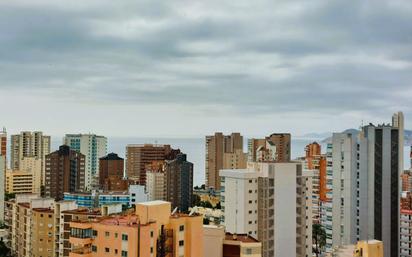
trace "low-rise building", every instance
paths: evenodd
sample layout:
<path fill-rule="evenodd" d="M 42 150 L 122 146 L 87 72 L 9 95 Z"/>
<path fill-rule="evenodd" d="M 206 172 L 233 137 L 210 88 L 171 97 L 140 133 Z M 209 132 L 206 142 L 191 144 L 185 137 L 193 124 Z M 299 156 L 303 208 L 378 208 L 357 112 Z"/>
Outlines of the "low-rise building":
<path fill-rule="evenodd" d="M 69 257 L 76 257 L 82 256 L 97 257 L 108 255 L 119 256 L 157 256 L 157 251 L 162 251 L 163 256 L 176 256 L 199 257 L 203 256 L 203 242 L 202 238 L 203 232 L 202 221 L 202 217 L 197 215 L 188 215 L 176 213 L 170 213 L 171 207 L 170 202 L 155 201 L 136 204 L 136 213 L 132 215 L 105 217 L 90 222 L 72 221 L 70 224 L 71 229 L 70 240 L 72 247 Z"/>
<path fill-rule="evenodd" d="M 33 182 L 33 175 L 32 173 L 27 171 L 11 170 L 7 170 L 6 175 L 6 192 L 9 193 L 24 194 L 35 193 L 35 186 Z"/>

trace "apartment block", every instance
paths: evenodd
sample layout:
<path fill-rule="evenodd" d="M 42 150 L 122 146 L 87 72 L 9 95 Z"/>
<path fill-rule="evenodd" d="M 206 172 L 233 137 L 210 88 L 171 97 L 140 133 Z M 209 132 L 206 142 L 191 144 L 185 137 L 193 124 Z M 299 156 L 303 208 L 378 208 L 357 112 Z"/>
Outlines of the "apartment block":
<path fill-rule="evenodd" d="M 205 158 L 206 162 L 205 166 L 206 188 L 212 188 L 216 190 L 220 190 L 220 182 L 219 171 L 222 169 L 239 169 L 246 168 L 246 155 L 243 151 L 243 136 L 240 135 L 240 133 L 233 133 L 230 135 L 223 135 L 222 133 L 218 132 L 211 136 L 206 136 L 205 143 L 206 141 L 206 156 Z"/>
<path fill-rule="evenodd" d="M 41 176 L 42 186 L 45 182 L 45 156 L 50 153 L 51 140 L 50 136 L 43 135 L 43 132 L 35 131 L 37 132 L 24 131 L 19 134 L 13 135 L 11 137 L 11 150 L 10 148 L 11 156 L 11 169 L 16 170 L 21 170 L 21 161 L 27 157 L 30 157 L 41 160 L 42 171 L 41 172 Z"/>
<path fill-rule="evenodd" d="M 35 194 L 30 194 L 17 195 L 15 200 L 8 202 L 7 206 L 9 209 L 7 210 L 8 216 L 9 230 L 12 253 L 17 257 L 48 256 L 53 256 L 45 254 L 48 253 L 48 249 L 43 248 L 51 239 L 53 242 L 53 237 L 49 237 L 49 232 L 52 233 L 54 226 L 50 228 L 49 224 L 53 224 L 53 218 L 49 219 L 48 213 L 46 214 L 42 212 L 53 207 L 54 200 L 50 198 L 40 198 Z M 44 223 L 40 226 L 41 220 L 50 223 Z M 40 249 L 38 248 L 42 248 L 41 254 L 45 255 L 39 255 Z M 50 250 L 53 251 L 53 244 Z M 47 218 L 47 220 L 42 219 Z"/>
<path fill-rule="evenodd" d="M 260 173 L 253 170 L 243 169 L 244 170 L 238 169 L 232 170 L 220 170 L 221 184 L 221 204 L 224 215 L 222 222 L 226 228 L 226 232 L 234 234 L 247 234 L 252 237 L 258 238 L 258 180 Z"/>
<path fill-rule="evenodd" d="M 44 159 L 40 159 L 36 157 L 24 157 L 20 162 L 19 166 L 21 171 L 27 172 L 32 174 L 33 184 L 33 193 L 37 193 L 40 194 L 41 192 L 41 187 L 44 185 L 43 180 L 44 177 L 43 168 Z"/>
<path fill-rule="evenodd" d="M 410 170 L 406 170 L 401 174 L 402 190 L 403 191 L 407 191 L 412 192 L 412 172 Z"/>
<path fill-rule="evenodd" d="M 291 135 L 288 133 L 274 133 L 264 139 L 248 139 L 248 162 L 262 162 L 266 161 L 287 162 L 291 161 Z"/>
<path fill-rule="evenodd" d="M 106 191 L 114 191 L 127 190 L 127 183 L 122 183 L 124 180 L 124 159 L 119 157 L 116 153 L 111 153 L 99 159 L 99 184 L 100 188 Z"/>
<path fill-rule="evenodd" d="M 311 177 L 312 181 L 311 185 L 312 189 L 312 219 L 314 223 L 320 223 L 322 213 L 322 205 L 329 200 L 327 196 L 328 188 L 327 190 L 326 161 L 326 156 L 321 154 L 321 145 L 316 142 L 314 142 L 305 146 L 305 157 L 304 159 L 305 169 L 313 171 L 313 177 Z"/>
<path fill-rule="evenodd" d="M 376 239 L 383 242 L 385 256 L 390 257 L 399 256 L 400 187 L 400 176 L 403 169 L 400 165 L 400 159 L 404 153 L 399 151 L 399 145 L 403 145 L 402 139 L 403 129 L 393 125 L 384 124 L 376 126 L 371 124 L 363 127 L 359 134 L 334 133 L 331 145 L 329 149 L 328 172 L 332 172 L 332 180 L 329 181 L 332 197 L 332 203 L 329 209 L 326 226 L 327 234 L 327 250 L 331 251 L 334 246 L 349 245 L 361 240 Z M 397 120 L 400 125 L 404 122 Z"/>
<path fill-rule="evenodd" d="M 187 154 L 179 153 L 174 160 L 165 161 L 166 192 L 166 201 L 171 202 L 173 208 L 178 208 L 182 212 L 187 212 L 192 205 L 193 191 L 193 163 L 187 161 Z"/>
<path fill-rule="evenodd" d="M 14 170 L 7 170 L 6 173 L 6 181 L 5 185 L 6 187 L 5 189 L 7 193 L 24 194 L 30 193 L 34 193 L 35 189 L 35 186 L 33 182 L 33 174 L 30 172 Z"/>
<path fill-rule="evenodd" d="M 5 156 L 7 156 L 7 133 L 5 128 L 2 129 L 4 130 L 0 131 L 0 155 Z"/>
<path fill-rule="evenodd" d="M 309 178 L 314 174 L 303 170 L 302 162 L 289 162 L 285 163 L 271 162 L 249 162 L 247 170 L 222 170 L 222 208 L 224 212 L 224 223 L 227 227 L 229 233 L 237 234 L 245 231 L 250 236 L 262 242 L 262 257 L 269 257 L 295 256 L 303 257 L 312 255 L 312 242 L 307 238 L 311 238 L 311 209 L 307 205 L 312 197 L 312 191 L 308 188 Z M 287 204 L 284 203 L 287 198 Z"/>
<path fill-rule="evenodd" d="M 164 145 L 142 144 L 131 144 L 126 146 L 126 176 L 130 179 L 137 181 L 139 184 L 144 185 L 146 184 L 146 166 L 150 164 L 155 161 L 173 160 L 180 151 L 179 149 L 172 149 L 170 145 Z"/>
<path fill-rule="evenodd" d="M 53 208 L 48 208 L 33 208 L 31 211 L 31 226 L 32 234 L 31 236 L 32 246 L 31 257 L 54 257 L 54 245 L 55 237 L 54 232 L 55 220 Z"/>
<path fill-rule="evenodd" d="M 6 157 L 2 155 L 0 155 L 0 222 L 4 222 L 4 218 L 5 208 L 4 210 L 5 205 L 5 201 L 6 183 Z"/>
<path fill-rule="evenodd" d="M 85 189 L 90 190 L 93 188 L 98 188 L 99 178 L 98 179 L 99 171 L 99 158 L 106 156 L 107 152 L 107 139 L 106 137 L 93 134 L 66 134 L 63 140 L 63 144 L 69 146 L 73 150 L 79 152 L 85 156 Z"/>
<path fill-rule="evenodd" d="M 57 200 L 62 200 L 65 192 L 70 192 L 85 191 L 85 156 L 79 152 L 71 149 L 68 145 L 63 145 L 56 151 L 46 156 L 46 172 L 45 195 L 56 199 Z"/>
<path fill-rule="evenodd" d="M 165 162 L 163 161 L 156 161 L 151 164 L 146 166 L 146 174 L 147 178 L 146 183 L 146 191 L 148 195 L 148 200 L 150 201 L 161 200 L 166 200 L 166 176 L 164 166 L 165 168 Z"/>
<path fill-rule="evenodd" d="M 408 257 L 412 256 L 412 251 L 411 247 L 412 243 L 412 210 L 410 209 L 401 209 L 400 214 L 401 212 L 400 225 L 400 257 Z"/>
<path fill-rule="evenodd" d="M 160 201 L 153 201 L 144 203 L 136 204 L 136 215 L 107 217 L 90 222 L 80 222 L 72 221 L 70 224 L 71 229 L 70 242 L 72 246 L 72 250 L 68 256 L 73 257 L 86 256 L 95 257 L 107 255 L 132 256 L 165 256 L 169 257 L 176 256 L 199 257 L 203 256 L 203 237 L 202 217 L 197 215 L 187 215 L 176 213 L 170 213 L 171 207 L 171 203 Z"/>

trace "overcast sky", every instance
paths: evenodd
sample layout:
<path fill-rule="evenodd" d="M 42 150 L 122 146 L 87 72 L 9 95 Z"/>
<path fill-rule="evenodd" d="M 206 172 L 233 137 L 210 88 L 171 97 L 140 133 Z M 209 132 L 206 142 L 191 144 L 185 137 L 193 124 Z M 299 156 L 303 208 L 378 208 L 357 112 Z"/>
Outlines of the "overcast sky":
<path fill-rule="evenodd" d="M 201 136 L 216 131 L 239 131 L 246 135 L 264 135 L 274 132 L 290 132 L 297 136 L 312 132 L 340 131 L 350 127 L 358 127 L 363 122 L 389 122 L 393 111 L 404 110 L 406 119 L 406 127 L 412 128 L 412 1 L 386 0 L 355 1 L 327 0 L 294 1 L 288 0 L 205 0 L 201 1 L 111 0 L 64 1 L 60 0 L 1 0 L 0 8 L 0 126 L 6 126 L 12 134 L 20 130 L 41 130 L 52 135 L 80 132 L 92 132 L 109 136 Z"/>

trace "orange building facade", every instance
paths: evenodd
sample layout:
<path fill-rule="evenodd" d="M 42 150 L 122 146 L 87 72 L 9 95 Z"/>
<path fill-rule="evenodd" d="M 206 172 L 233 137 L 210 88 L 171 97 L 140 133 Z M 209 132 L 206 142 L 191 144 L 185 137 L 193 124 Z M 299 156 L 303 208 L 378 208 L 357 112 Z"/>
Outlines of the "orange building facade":
<path fill-rule="evenodd" d="M 189 215 L 177 213 L 170 213 L 171 206 L 170 202 L 158 201 L 149 202 L 136 204 L 136 213 L 132 215 L 112 216 L 101 218 L 91 222 L 72 221 L 70 224 L 71 229 L 70 238 L 72 248 L 69 257 L 87 257 L 116 256 L 125 257 L 130 256 L 153 257 L 157 256 L 158 251 L 162 252 L 162 256 L 169 257 L 203 257 L 203 217 L 196 215 Z"/>

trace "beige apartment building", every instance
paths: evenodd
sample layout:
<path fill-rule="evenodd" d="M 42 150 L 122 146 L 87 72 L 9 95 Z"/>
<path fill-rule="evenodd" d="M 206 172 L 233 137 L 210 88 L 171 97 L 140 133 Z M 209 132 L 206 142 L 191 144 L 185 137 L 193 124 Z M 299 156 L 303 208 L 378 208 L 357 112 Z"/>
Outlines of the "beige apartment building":
<path fill-rule="evenodd" d="M 248 139 L 248 161 L 253 162 L 275 161 L 278 162 L 289 162 L 291 159 L 291 134 L 287 133 L 274 133 L 264 139 Z"/>
<path fill-rule="evenodd" d="M 33 175 L 31 172 L 15 170 L 7 170 L 6 173 L 6 193 L 27 194 L 34 193 L 35 191 L 35 186 L 33 182 Z"/>
<path fill-rule="evenodd" d="M 243 136 L 240 135 L 240 133 L 233 133 L 230 135 L 224 135 L 220 132 L 216 132 L 213 136 L 206 136 L 206 161 L 205 166 L 206 188 L 212 188 L 216 190 L 220 190 L 220 182 L 219 171 L 222 169 L 239 169 L 246 168 L 246 161 L 247 155 L 243 151 Z"/>
<path fill-rule="evenodd" d="M 49 238 L 49 231 L 53 231 L 54 227 L 53 222 L 53 216 L 49 221 L 49 213 L 47 213 L 47 217 L 44 217 L 46 210 L 52 208 L 55 199 L 47 198 L 40 198 L 35 194 L 22 194 L 15 197 L 17 198 L 6 203 L 7 222 L 9 225 L 10 245 L 12 253 L 17 257 L 23 257 L 44 256 L 42 255 L 34 255 L 35 253 L 39 254 L 39 247 L 44 245 L 42 243 L 49 243 L 49 240 L 53 241 L 53 237 Z M 52 224 L 50 229 L 48 224 Z M 53 245 L 51 245 L 51 249 L 53 249 Z"/>
<path fill-rule="evenodd" d="M 146 177 L 147 175 L 146 184 L 146 191 L 148 195 L 148 200 L 150 201 L 161 200 L 166 200 L 166 183 L 165 162 L 163 161 L 156 161 L 151 164 L 146 166 Z"/>
<path fill-rule="evenodd" d="M 20 169 L 20 162 L 26 157 L 34 157 L 38 159 L 42 160 L 43 165 L 42 166 L 44 171 L 44 156 L 50 153 L 50 148 L 51 140 L 50 136 L 46 136 L 41 132 L 38 131 L 34 132 L 24 131 L 19 134 L 11 136 L 11 169 Z"/>
<path fill-rule="evenodd" d="M 54 234 L 54 225 L 55 227 L 54 218 L 54 212 L 52 208 L 33 208 L 31 212 L 32 216 L 32 221 L 31 225 L 32 233 L 31 239 L 32 243 L 31 257 L 54 257 L 54 251 L 53 251 L 55 235 Z"/>
<path fill-rule="evenodd" d="M 144 185 L 146 184 L 146 166 L 151 164 L 152 162 L 156 161 L 173 160 L 180 151 L 172 149 L 170 145 L 164 145 L 142 144 L 131 144 L 126 146 L 126 176 L 130 179 L 137 181 L 139 184 Z"/>

